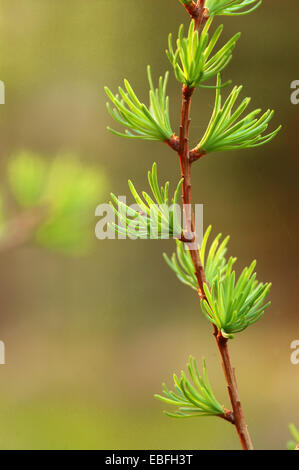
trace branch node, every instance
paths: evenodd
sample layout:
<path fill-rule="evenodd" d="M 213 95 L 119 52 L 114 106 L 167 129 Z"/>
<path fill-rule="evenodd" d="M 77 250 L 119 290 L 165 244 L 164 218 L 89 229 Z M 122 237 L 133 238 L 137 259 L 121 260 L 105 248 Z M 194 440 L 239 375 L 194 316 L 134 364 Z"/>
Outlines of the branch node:
<path fill-rule="evenodd" d="M 201 24 L 209 18 L 209 13 L 208 9 L 204 6 L 205 1 L 203 0 L 199 0 L 196 2 L 192 0 L 187 4 L 183 4 L 186 10 L 190 16 L 194 21 L 194 29 L 198 31 L 200 28 Z"/>
<path fill-rule="evenodd" d="M 169 138 L 169 139 L 164 141 L 167 145 L 175 151 L 178 152 L 179 150 L 180 142 L 178 137 L 174 134 Z"/>
<path fill-rule="evenodd" d="M 191 149 L 189 153 L 189 160 L 191 164 L 205 156 L 206 154 L 204 150 L 196 149 Z"/>

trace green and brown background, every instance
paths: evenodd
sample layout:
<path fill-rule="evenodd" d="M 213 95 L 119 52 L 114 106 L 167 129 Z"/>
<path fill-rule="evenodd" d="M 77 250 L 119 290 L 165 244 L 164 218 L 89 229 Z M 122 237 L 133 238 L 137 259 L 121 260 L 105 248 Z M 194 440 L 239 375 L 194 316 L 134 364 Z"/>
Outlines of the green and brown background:
<path fill-rule="evenodd" d="M 206 357 L 214 393 L 228 406 L 221 366 L 209 325 L 203 317 L 197 296 L 177 281 L 162 259 L 162 251 L 172 253 L 173 241 L 97 241 L 94 236 L 96 219 L 92 213 L 89 231 L 93 245 L 86 256 L 69 256 L 29 245 L 1 254 L 0 285 L 1 298 L 0 339 L 5 342 L 7 364 L 0 367 L 0 449 L 200 449 L 239 448 L 238 440 L 226 422 L 210 418 L 173 421 L 162 414 L 163 405 L 152 398 L 165 379 L 171 385 L 171 373 L 185 367 L 189 354 Z M 271 294 L 272 304 L 261 322 L 237 336 L 231 343 L 232 361 L 236 368 L 245 414 L 256 448 L 282 449 L 289 438 L 288 422 L 299 424 L 298 392 L 299 386 L 299 367 L 290 363 L 290 341 L 299 338 L 298 293 L 299 284 L 298 267 L 298 127 L 299 107 L 290 103 L 290 82 L 299 78 L 298 47 L 298 1 L 286 0 L 264 0 L 263 6 L 251 15 L 237 18 L 219 18 L 225 24 L 224 41 L 240 30 L 242 35 L 224 77 L 244 86 L 244 94 L 252 97 L 252 106 L 276 109 L 274 124 L 283 124 L 283 129 L 272 143 L 256 150 L 211 154 L 193 167 L 194 201 L 204 204 L 205 226 L 212 224 L 215 233 L 231 234 L 230 253 L 238 257 L 237 269 L 257 258 L 259 279 L 273 282 Z M 104 84 L 116 89 L 124 77 L 129 79 L 139 96 L 147 101 L 146 65 L 151 64 L 154 78 L 170 68 L 165 53 L 168 32 L 176 33 L 180 22 L 188 21 L 178 0 L 124 1 L 94 0 L 0 0 L 0 78 L 6 84 L 6 104 L 0 107 L 1 179 L 4 186 L 9 158 L 21 149 L 30 149 L 46 160 L 64 152 L 77 155 L 82 162 L 97 168 L 104 176 L 106 184 L 99 188 L 98 203 L 109 201 L 109 192 L 128 194 L 127 179 L 131 178 L 139 190 L 146 186 L 146 174 L 153 161 L 157 161 L 161 178 L 176 183 L 178 179 L 178 162 L 175 154 L 163 144 L 123 141 L 105 131 L 112 123 L 105 106 Z M 208 122 L 214 101 L 214 90 L 199 90 L 192 104 L 192 145 L 197 143 Z M 169 88 L 172 123 L 174 129 L 179 118 L 180 96 L 178 83 L 171 77 Z"/>

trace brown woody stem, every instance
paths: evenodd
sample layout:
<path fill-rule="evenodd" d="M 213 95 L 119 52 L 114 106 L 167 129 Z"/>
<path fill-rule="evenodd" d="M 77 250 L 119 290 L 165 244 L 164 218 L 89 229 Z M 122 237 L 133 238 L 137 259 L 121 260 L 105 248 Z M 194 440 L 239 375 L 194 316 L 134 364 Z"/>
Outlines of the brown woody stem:
<path fill-rule="evenodd" d="M 190 244 L 190 252 L 195 269 L 195 273 L 198 283 L 199 288 L 198 293 L 201 298 L 205 298 L 203 286 L 206 281 L 205 275 L 198 248 L 197 247 L 198 245 L 196 240 L 194 212 L 192 205 L 191 167 L 191 163 L 189 157 L 189 136 L 190 116 L 191 98 L 194 90 L 183 85 L 182 98 L 181 120 L 180 125 L 179 148 L 179 154 L 181 173 L 181 177 L 183 178 L 182 193 L 182 198 L 184 207 L 186 228 L 185 238 L 192 241 L 192 247 Z"/>
<path fill-rule="evenodd" d="M 185 8 L 188 13 L 194 21 L 194 29 L 198 31 L 200 28 L 203 22 L 207 20 L 208 16 L 207 13 L 208 13 L 204 6 L 205 0 L 199 0 L 197 2 L 193 1 L 190 1 L 190 3 L 186 5 L 185 4 Z"/>
<path fill-rule="evenodd" d="M 236 427 L 243 450 L 253 450 L 253 447 L 251 439 L 245 420 L 239 395 L 237 383 L 234 369 L 231 364 L 230 357 L 228 349 L 228 339 L 224 338 L 215 326 L 215 333 L 214 333 L 220 353 L 222 358 L 223 364 L 223 368 L 226 379 L 229 394 L 233 410 L 234 416 L 234 423 Z"/>

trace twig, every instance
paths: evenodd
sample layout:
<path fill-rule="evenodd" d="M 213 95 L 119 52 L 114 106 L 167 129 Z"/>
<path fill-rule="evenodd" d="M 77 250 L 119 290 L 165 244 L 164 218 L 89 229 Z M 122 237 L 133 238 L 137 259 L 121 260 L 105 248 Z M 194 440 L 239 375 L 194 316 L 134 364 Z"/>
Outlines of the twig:
<path fill-rule="evenodd" d="M 195 269 L 195 273 L 198 283 L 199 288 L 198 293 L 201 298 L 205 298 L 204 290 L 203 286 L 206 281 L 205 274 L 200 257 L 195 230 L 195 222 L 194 213 L 192 205 L 191 167 L 189 156 L 189 136 L 190 116 L 191 98 L 194 90 L 183 85 L 182 96 L 182 103 L 180 129 L 179 146 L 179 150 L 178 152 L 180 161 L 181 173 L 181 177 L 183 178 L 182 193 L 182 197 L 185 214 L 186 228 L 185 238 L 193 241 L 190 247 L 190 252 Z M 193 246 L 197 247 L 194 250 Z"/>
<path fill-rule="evenodd" d="M 228 349 L 228 340 L 222 336 L 215 326 L 215 333 L 214 333 L 217 343 L 223 362 L 223 368 L 227 383 L 228 391 L 233 409 L 234 415 L 235 424 L 239 437 L 243 450 L 253 450 L 253 447 L 250 435 L 245 420 L 239 396 L 237 383 L 235 375 L 235 371 L 231 364 L 230 357 Z"/>
<path fill-rule="evenodd" d="M 189 138 L 190 116 L 191 100 L 194 90 L 183 85 L 179 142 L 175 138 L 175 147 L 178 143 L 178 153 L 180 162 L 181 174 L 183 179 L 182 192 L 182 197 L 185 213 L 187 233 L 183 237 L 188 240 L 192 239 L 195 244 L 196 248 L 191 247 L 190 252 L 194 266 L 196 276 L 198 283 L 198 294 L 202 299 L 206 299 L 203 287 L 206 282 L 205 272 L 201 261 L 196 239 L 194 213 L 192 203 L 191 166 L 193 162 L 202 157 L 205 153 L 199 153 L 195 154 L 189 151 Z M 214 335 L 222 358 L 224 371 L 227 383 L 229 395 L 233 410 L 233 418 L 228 415 L 221 415 L 219 416 L 231 422 L 235 425 L 243 450 L 252 450 L 253 446 L 244 417 L 238 391 L 237 383 L 234 371 L 231 364 L 230 357 L 227 344 L 228 340 L 222 336 L 221 332 L 215 327 L 215 331 Z M 205 19 L 205 11 L 203 7 L 204 2 L 199 0 L 196 5 L 193 1 L 186 8 L 188 12 L 194 20 L 194 27 L 198 32 Z M 174 145 L 169 145 L 175 149 Z"/>
<path fill-rule="evenodd" d="M 186 3 L 185 8 L 191 17 L 194 21 L 194 26 L 195 30 L 199 30 L 202 24 L 207 18 L 207 11 L 205 7 L 204 6 L 205 0 L 199 0 L 196 2 L 192 0 L 187 4 Z"/>

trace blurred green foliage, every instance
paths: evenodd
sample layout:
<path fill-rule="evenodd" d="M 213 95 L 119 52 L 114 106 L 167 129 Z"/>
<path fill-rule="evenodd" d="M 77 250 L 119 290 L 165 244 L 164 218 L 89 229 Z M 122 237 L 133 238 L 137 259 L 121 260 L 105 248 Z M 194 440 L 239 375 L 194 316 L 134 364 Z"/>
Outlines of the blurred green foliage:
<path fill-rule="evenodd" d="M 34 208 L 40 211 L 40 222 L 38 223 L 32 238 L 39 244 L 45 247 L 73 254 L 86 252 L 90 244 L 91 238 L 90 234 L 91 228 L 91 223 L 94 219 L 95 208 L 104 194 L 106 183 L 106 176 L 95 167 L 89 167 L 81 163 L 75 156 L 64 154 L 58 155 L 52 160 L 48 162 L 38 155 L 29 151 L 23 151 L 12 157 L 8 165 L 8 180 L 11 191 L 21 209 L 25 211 Z"/>
<path fill-rule="evenodd" d="M 297 445 L 299 444 L 299 432 L 294 424 L 290 424 L 289 426 L 289 430 L 294 440 L 287 443 L 287 446 L 289 450 L 295 450 Z"/>
<path fill-rule="evenodd" d="M 8 177 L 11 189 L 14 196 L 19 205 L 28 208 L 40 204 L 43 193 L 44 192 L 47 179 L 47 164 L 40 156 L 28 151 L 23 151 L 10 159 L 8 169 Z"/>

